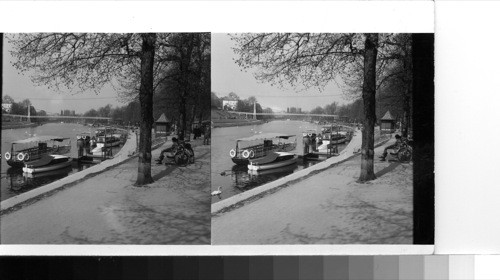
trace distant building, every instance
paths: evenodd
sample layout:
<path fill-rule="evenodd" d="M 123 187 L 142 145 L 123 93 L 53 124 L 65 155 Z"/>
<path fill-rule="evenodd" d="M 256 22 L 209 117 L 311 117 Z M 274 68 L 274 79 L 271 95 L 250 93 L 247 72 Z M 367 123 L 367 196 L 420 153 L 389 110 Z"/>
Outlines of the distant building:
<path fill-rule="evenodd" d="M 380 128 L 381 132 L 388 133 L 392 133 L 395 131 L 396 127 L 396 119 L 391 115 L 390 111 L 387 111 L 380 121 L 381 123 Z"/>
<path fill-rule="evenodd" d="M 224 110 L 228 110 L 228 109 L 232 110 L 236 110 L 237 105 L 238 101 L 238 100 L 233 98 L 227 97 L 223 97 L 222 100 L 222 106 Z"/>
<path fill-rule="evenodd" d="M 12 108 L 12 104 L 10 103 L 2 103 L 2 111 L 4 111 L 8 113 L 10 113 Z"/>
<path fill-rule="evenodd" d="M 171 121 L 167 119 L 164 113 L 163 113 L 154 123 L 156 135 L 159 136 L 168 136 L 171 129 Z"/>

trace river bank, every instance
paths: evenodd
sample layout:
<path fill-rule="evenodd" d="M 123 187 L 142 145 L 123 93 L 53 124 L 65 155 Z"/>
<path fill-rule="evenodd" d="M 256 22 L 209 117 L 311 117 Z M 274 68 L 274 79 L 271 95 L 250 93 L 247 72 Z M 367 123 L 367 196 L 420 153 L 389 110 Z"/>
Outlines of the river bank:
<path fill-rule="evenodd" d="M 2 130 L 13 129 L 24 128 L 35 127 L 41 124 L 37 123 L 17 123 L 13 124 L 6 122 L 2 122 L 1 128 Z"/>
<path fill-rule="evenodd" d="M 66 123 L 49 123 L 31 128 L 19 129 L 11 129 L 2 134 L 2 155 L 11 150 L 12 146 L 12 142 L 36 136 L 53 135 L 69 139 L 64 142 L 71 145 L 71 150 L 66 155 L 74 159 L 70 167 L 47 172 L 38 173 L 34 176 L 23 174 L 22 169 L 14 168 L 10 167 L 5 159 L 1 160 L 2 173 L 1 181 L 0 200 L 3 201 L 19 195 L 50 184 L 83 171 L 88 172 L 94 171 L 84 171 L 87 169 L 95 170 L 100 168 L 95 165 L 100 161 L 90 162 L 79 162 L 75 160 L 78 156 L 78 151 L 76 137 L 82 133 L 95 133 L 88 127 L 80 124 Z M 122 145 L 113 147 L 112 154 L 115 158 L 123 147 L 128 147 L 127 142 Z M 17 146 L 16 150 L 24 147 L 22 146 Z M 130 144 L 135 146 L 135 142 Z M 31 146 L 32 144 L 26 146 Z"/>
<path fill-rule="evenodd" d="M 360 155 L 358 154 L 328 168 L 314 172 L 309 176 L 285 182 L 277 182 L 275 187 L 259 193 L 251 194 L 246 191 L 247 199 L 240 198 L 240 202 L 223 201 L 212 206 L 212 240 L 213 244 L 412 244 L 413 164 L 402 164 L 398 162 L 382 162 L 375 159 L 375 170 L 377 179 L 364 184 L 357 183 L 360 165 Z M 393 143 L 389 142 L 375 149 L 376 156 L 382 153 L 384 146 Z"/>
<path fill-rule="evenodd" d="M 74 184 L 61 188 L 47 195 L 39 196 L 35 199 L 4 212 L 2 216 L 1 243 L 6 244 L 210 244 L 210 198 L 208 194 L 210 189 L 209 179 L 210 173 L 210 146 L 202 144 L 202 140 L 192 141 L 196 157 L 195 163 L 183 168 L 171 165 L 152 165 L 152 174 L 155 182 L 143 187 L 134 187 L 137 171 L 137 160 L 126 160 L 91 177 L 84 178 Z M 158 158 L 162 148 L 170 146 L 172 142 L 168 142 L 152 152 L 153 159 Z M 130 154 L 132 150 L 127 149 Z"/>
<path fill-rule="evenodd" d="M 212 120 L 213 128 L 226 127 L 243 126 L 258 125 L 263 123 L 265 122 L 261 120 L 245 119 L 220 119 L 216 120 Z"/>

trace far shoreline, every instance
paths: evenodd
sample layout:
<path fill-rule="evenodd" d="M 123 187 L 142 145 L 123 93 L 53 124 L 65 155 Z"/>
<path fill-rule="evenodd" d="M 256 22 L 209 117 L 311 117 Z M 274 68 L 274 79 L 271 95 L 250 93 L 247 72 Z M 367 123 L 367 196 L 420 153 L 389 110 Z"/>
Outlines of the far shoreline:
<path fill-rule="evenodd" d="M 3 123 L 2 124 L 2 130 L 11 129 L 27 128 L 31 127 L 35 127 L 39 125 L 38 123 L 34 123 L 20 124 L 11 125 Z"/>
<path fill-rule="evenodd" d="M 249 120 L 233 119 L 224 119 L 222 120 L 212 120 L 213 126 L 214 128 L 227 127 L 250 126 L 248 125 L 259 125 L 265 123 L 265 121 L 259 120 Z"/>

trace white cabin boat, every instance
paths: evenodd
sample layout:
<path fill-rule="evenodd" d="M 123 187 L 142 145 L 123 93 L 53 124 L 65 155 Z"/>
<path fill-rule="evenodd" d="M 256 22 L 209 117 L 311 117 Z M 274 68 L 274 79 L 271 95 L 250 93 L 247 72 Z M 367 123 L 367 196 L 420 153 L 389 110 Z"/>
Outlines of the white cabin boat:
<path fill-rule="evenodd" d="M 273 152 L 288 152 L 294 150 L 297 144 L 296 136 L 292 135 L 277 133 L 264 133 L 256 135 L 250 137 L 237 139 L 235 149 L 231 149 L 229 153 L 233 162 L 239 165 L 248 165 L 250 160 L 262 158 Z"/>
<path fill-rule="evenodd" d="M 54 136 L 38 136 L 12 142 L 10 152 L 5 152 L 5 158 L 8 164 L 13 167 L 23 167 L 25 163 L 41 159 L 44 155 L 55 154 L 65 154 L 70 152 L 71 148 L 71 139 L 66 137 Z M 68 140 L 68 142 L 64 141 Z"/>

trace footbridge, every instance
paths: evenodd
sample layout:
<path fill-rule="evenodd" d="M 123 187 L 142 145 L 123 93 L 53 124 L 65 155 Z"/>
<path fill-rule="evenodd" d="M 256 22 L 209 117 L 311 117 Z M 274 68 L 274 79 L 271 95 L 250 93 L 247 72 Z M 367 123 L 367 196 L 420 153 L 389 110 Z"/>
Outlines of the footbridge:
<path fill-rule="evenodd" d="M 298 120 L 309 120 L 313 118 L 317 119 L 318 118 L 322 118 L 330 120 L 330 121 L 335 120 L 343 120 L 346 118 L 339 115 L 323 114 L 298 113 L 285 113 L 283 112 L 269 113 L 243 112 L 235 111 L 225 111 L 228 113 L 240 115 L 244 115 L 247 118 L 251 118 L 256 119 L 256 116 L 272 116 L 279 119 L 286 119 L 288 118 Z"/>

